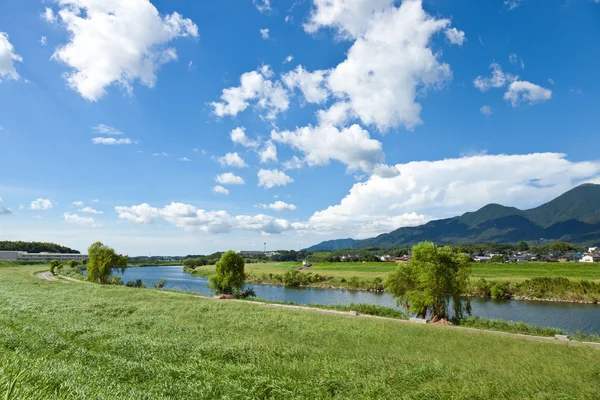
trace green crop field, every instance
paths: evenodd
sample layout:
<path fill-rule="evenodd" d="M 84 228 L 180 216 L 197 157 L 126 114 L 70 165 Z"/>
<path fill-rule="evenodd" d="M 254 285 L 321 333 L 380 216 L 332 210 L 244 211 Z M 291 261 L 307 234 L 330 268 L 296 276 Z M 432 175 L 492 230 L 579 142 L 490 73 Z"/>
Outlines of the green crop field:
<path fill-rule="evenodd" d="M 441 399 L 596 398 L 600 392 L 600 349 L 536 342 L 450 328 L 403 324 L 397 322 L 265 307 L 254 304 L 223 301 L 123 287 L 45 281 L 32 276 L 39 267 L 0 267 L 0 397 L 4 398 L 8 381 L 21 372 L 13 398 L 74 399 L 191 399 L 338 398 Z"/>
<path fill-rule="evenodd" d="M 472 263 L 472 278 L 500 279 L 517 281 L 535 277 L 564 277 L 576 279 L 600 280 L 600 264 L 570 263 L 528 263 L 512 264 L 490 263 Z M 339 262 L 335 263 L 317 263 L 302 272 L 310 272 L 340 278 L 350 278 L 354 276 L 365 279 L 372 279 L 378 277 L 383 278 L 399 264 L 393 263 L 367 262 Z M 280 262 L 278 263 L 246 264 L 246 270 L 258 274 L 282 274 L 289 270 L 301 267 L 301 262 Z M 214 266 L 198 267 L 198 270 L 207 273 L 214 271 Z"/>

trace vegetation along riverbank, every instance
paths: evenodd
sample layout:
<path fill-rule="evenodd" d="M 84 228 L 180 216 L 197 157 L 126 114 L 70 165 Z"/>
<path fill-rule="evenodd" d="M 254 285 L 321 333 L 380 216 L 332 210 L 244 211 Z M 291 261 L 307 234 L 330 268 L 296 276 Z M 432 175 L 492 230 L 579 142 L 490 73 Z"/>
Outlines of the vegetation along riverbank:
<path fill-rule="evenodd" d="M 488 263 L 483 264 L 474 263 L 470 265 L 472 272 L 467 292 L 472 297 L 524 300 L 535 300 L 588 303 L 597 303 L 600 299 L 600 268 L 595 264 L 553 263 L 538 263 L 516 264 Z M 269 284 L 296 287 L 309 287 L 378 291 L 383 291 L 383 281 L 388 273 L 392 272 L 398 264 L 375 262 L 371 263 L 331 262 L 317 263 L 306 269 L 298 262 L 280 262 L 272 263 L 246 264 L 246 279 L 248 283 Z M 214 273 L 214 266 L 199 266 L 195 268 L 186 268 L 187 271 L 198 276 L 208 277 Z"/>
<path fill-rule="evenodd" d="M 0 351 L 1 387 L 18 374 L 15 398 L 122 398 L 132 399 L 171 398 L 188 399 L 229 397 L 234 398 L 431 398 L 594 398 L 600 390 L 597 374 L 600 367 L 599 349 L 555 345 L 447 328 L 394 323 L 388 321 L 254 306 L 248 303 L 217 301 L 190 296 L 168 296 L 156 290 L 138 290 L 116 285 L 90 285 L 45 281 L 32 276 L 39 266 L 0 267 Z"/>

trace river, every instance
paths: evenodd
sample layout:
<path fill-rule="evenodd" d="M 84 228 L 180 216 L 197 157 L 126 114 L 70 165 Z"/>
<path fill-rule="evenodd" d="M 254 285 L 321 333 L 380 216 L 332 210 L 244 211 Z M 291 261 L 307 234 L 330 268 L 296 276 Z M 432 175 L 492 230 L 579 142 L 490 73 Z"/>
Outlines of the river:
<path fill-rule="evenodd" d="M 530 324 L 545 327 L 556 327 L 572 333 L 579 331 L 589 334 L 600 334 L 600 305 L 587 304 L 485 299 L 471 299 L 472 315 L 487 318 L 520 321 Z M 331 289 L 303 288 L 287 288 L 280 286 L 256 284 L 245 285 L 255 290 L 257 297 L 262 299 L 283 302 L 293 302 L 301 305 L 312 304 L 332 305 L 336 304 L 363 303 L 376 304 L 391 307 L 396 307 L 395 300 L 387 294 L 362 291 Z M 193 276 L 183 270 L 181 266 L 167 266 L 161 267 L 127 268 L 123 274 L 119 273 L 124 282 L 141 279 L 148 287 L 152 287 L 152 282 L 161 279 L 167 279 L 166 289 L 175 289 L 210 296 L 211 292 L 208 286 L 208 280 L 204 278 Z"/>

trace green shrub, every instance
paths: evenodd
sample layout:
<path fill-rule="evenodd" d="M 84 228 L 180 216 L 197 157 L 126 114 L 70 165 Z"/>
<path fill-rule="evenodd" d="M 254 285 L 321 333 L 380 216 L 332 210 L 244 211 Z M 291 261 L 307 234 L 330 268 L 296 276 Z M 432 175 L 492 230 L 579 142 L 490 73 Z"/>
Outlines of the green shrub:
<path fill-rule="evenodd" d="M 473 284 L 471 288 L 470 293 L 475 296 L 487 298 L 491 297 L 491 290 L 490 286 L 486 280 L 487 279 L 481 278 Z"/>
<path fill-rule="evenodd" d="M 360 285 L 360 281 L 358 277 L 356 276 L 352 276 L 348 281 L 348 287 L 355 289 L 359 287 Z"/>
<path fill-rule="evenodd" d="M 510 286 L 509 282 L 495 282 L 491 285 L 490 290 L 490 292 L 491 296 L 497 299 L 505 299 L 509 298 L 513 295 L 512 294 L 510 290 Z"/>
<path fill-rule="evenodd" d="M 152 284 L 155 289 L 162 289 L 166 285 L 167 281 L 168 280 L 162 279 L 157 280 L 159 281 L 153 281 Z"/>
<path fill-rule="evenodd" d="M 110 284 L 113 285 L 123 285 L 123 282 L 121 277 L 119 276 L 113 276 L 110 281 Z"/>

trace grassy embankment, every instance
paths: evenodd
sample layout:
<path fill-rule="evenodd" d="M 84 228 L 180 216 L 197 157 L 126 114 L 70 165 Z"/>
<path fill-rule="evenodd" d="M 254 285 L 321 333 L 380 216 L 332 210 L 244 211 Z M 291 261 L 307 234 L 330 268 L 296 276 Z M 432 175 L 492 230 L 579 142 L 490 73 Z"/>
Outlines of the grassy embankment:
<path fill-rule="evenodd" d="M 513 298 L 522 297 L 548 299 L 559 299 L 571 301 L 585 301 L 592 302 L 600 300 L 600 268 L 597 264 L 551 263 L 502 264 L 491 263 L 482 264 L 472 263 L 472 286 L 470 292 L 475 296 Z M 355 263 L 318 263 L 306 270 L 300 271 L 311 276 L 304 284 L 313 287 L 333 287 L 376 290 L 381 288 L 380 281 L 398 265 L 394 263 Z M 247 264 L 248 281 L 256 283 L 284 284 L 283 276 L 288 271 L 301 268 L 301 264 L 296 262 L 283 262 L 279 263 Z M 196 269 L 198 275 L 208 276 L 214 272 L 214 266 L 203 266 Z"/>
<path fill-rule="evenodd" d="M 247 398 L 447 398 L 487 399 L 492 398 L 596 398 L 600 390 L 600 354 L 598 349 L 533 342 L 481 333 L 465 332 L 453 328 L 412 325 L 386 321 L 262 307 L 251 304 L 213 300 L 120 287 L 44 281 L 32 276 L 37 267 L 0 268 L 0 395 L 4 395 L 7 382 L 21 370 L 15 398 L 84 398 L 137 399 L 176 398 L 180 399 Z"/>

